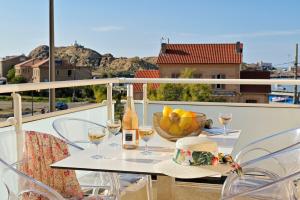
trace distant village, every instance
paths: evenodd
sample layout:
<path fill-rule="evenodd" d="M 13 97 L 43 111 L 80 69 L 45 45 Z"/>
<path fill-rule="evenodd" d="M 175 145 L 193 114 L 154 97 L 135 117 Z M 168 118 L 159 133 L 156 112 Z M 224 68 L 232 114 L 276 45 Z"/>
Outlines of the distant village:
<path fill-rule="evenodd" d="M 285 69 L 283 68 L 276 68 L 270 63 L 261 61 L 254 64 L 243 63 L 243 43 L 239 42 L 227 44 L 174 44 L 162 42 L 160 51 L 156 60 L 157 69 L 137 69 L 133 75 L 136 78 L 178 78 L 183 69 L 193 69 L 193 78 L 236 79 L 259 79 L 282 78 L 290 78 L 294 77 L 294 68 Z M 28 82 L 36 83 L 49 81 L 49 60 L 47 55 L 33 58 L 23 55 L 7 56 L 0 60 L 0 84 L 7 84 L 7 77 L 9 70 L 14 69 L 15 77 L 21 77 Z M 271 87 L 263 85 L 252 86 L 246 85 L 227 85 L 217 84 L 212 86 L 214 95 L 223 97 L 229 102 L 262 103 L 269 103 L 268 95 L 271 93 Z M 80 65 L 70 59 L 63 59 L 59 58 L 55 60 L 56 72 L 56 81 L 89 79 L 98 77 L 93 72 L 95 67 Z M 137 84 L 134 88 L 134 95 L 136 99 L 142 99 L 142 87 Z M 85 48 L 75 42 L 73 48 Z"/>

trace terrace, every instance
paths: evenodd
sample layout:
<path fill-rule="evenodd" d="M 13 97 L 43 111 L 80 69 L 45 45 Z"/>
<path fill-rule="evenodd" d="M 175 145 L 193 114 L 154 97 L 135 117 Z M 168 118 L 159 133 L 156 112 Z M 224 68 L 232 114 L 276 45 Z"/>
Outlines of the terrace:
<path fill-rule="evenodd" d="M 155 83 L 194 84 L 227 84 L 250 85 L 273 85 L 277 84 L 284 85 L 300 85 L 300 81 L 296 80 L 286 80 L 242 79 L 153 79 L 115 78 L 111 79 L 102 79 L 71 81 L 64 81 L 45 83 L 33 83 L 14 85 L 6 85 L 0 87 L 0 93 L 11 93 L 13 98 L 14 112 L 14 117 L 0 123 L 0 132 L 10 131 L 15 130 L 17 134 L 21 134 L 22 130 L 32 130 L 51 134 L 58 136 L 51 123 L 56 119 L 69 117 L 83 119 L 101 124 L 105 124 L 107 120 L 113 118 L 114 114 L 114 100 L 112 94 L 114 86 L 120 84 L 126 84 L 143 83 L 143 100 L 136 100 L 135 104 L 140 124 L 145 124 L 152 125 L 152 117 L 154 112 L 161 112 L 164 105 L 170 105 L 175 108 L 181 108 L 195 112 L 204 113 L 215 122 L 217 122 L 219 113 L 232 113 L 233 117 L 230 127 L 241 130 L 241 134 L 233 148 L 232 155 L 235 156 L 243 147 L 259 138 L 265 137 L 273 133 L 297 127 L 299 126 L 300 113 L 298 105 L 262 104 L 197 102 L 169 101 L 150 101 L 147 97 L 147 84 Z M 22 106 L 21 97 L 18 93 L 26 91 L 85 86 L 90 85 L 100 85 L 102 84 L 107 86 L 107 100 L 99 104 L 93 104 L 70 109 L 32 116 L 22 116 Z M 186 181 L 179 179 L 174 183 L 176 188 L 174 196 L 178 199 L 199 199 L 199 197 L 207 199 L 219 199 L 221 194 L 222 183 L 219 178 L 215 178 L 208 184 L 206 179 L 200 179 Z M 165 189 L 164 194 L 157 190 L 157 181 L 153 181 L 154 199 L 169 199 L 169 191 Z M 129 195 L 123 199 L 141 199 L 138 192 L 134 197 Z M 5 189 L 1 184 L 0 193 L 1 197 L 7 195 Z M 16 153 L 21 151 L 20 147 L 14 150 Z"/>

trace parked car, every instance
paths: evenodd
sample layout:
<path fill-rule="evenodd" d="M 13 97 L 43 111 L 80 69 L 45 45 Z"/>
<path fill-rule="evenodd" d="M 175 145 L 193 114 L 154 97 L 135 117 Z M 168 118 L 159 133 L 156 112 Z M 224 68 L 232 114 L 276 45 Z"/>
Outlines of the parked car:
<path fill-rule="evenodd" d="M 57 102 L 55 106 L 56 108 L 56 109 L 60 110 L 64 110 L 68 109 L 68 105 L 66 103 L 62 102 Z"/>

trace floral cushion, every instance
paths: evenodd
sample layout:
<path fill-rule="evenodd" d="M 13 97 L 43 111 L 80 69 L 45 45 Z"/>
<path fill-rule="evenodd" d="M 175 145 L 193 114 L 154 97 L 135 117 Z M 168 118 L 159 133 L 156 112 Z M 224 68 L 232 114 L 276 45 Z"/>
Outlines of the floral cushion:
<path fill-rule="evenodd" d="M 74 170 L 64 170 L 52 169 L 50 165 L 65 158 L 69 156 L 69 152 L 67 146 L 65 142 L 59 139 L 54 136 L 48 134 L 40 133 L 33 131 L 27 131 L 25 135 L 25 157 L 28 158 L 26 163 L 25 161 L 22 165 L 20 170 L 29 176 L 45 184 L 59 192 L 64 198 L 70 198 L 83 199 L 83 192 L 82 192 Z M 42 198 L 30 193 L 22 196 L 24 200 L 40 200 L 44 198 Z"/>

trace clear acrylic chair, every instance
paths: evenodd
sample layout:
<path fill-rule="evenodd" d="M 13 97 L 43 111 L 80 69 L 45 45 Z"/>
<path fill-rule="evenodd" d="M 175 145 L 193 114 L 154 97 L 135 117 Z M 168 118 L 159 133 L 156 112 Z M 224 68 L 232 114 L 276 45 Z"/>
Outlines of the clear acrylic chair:
<path fill-rule="evenodd" d="M 292 129 L 286 130 L 261 138 L 249 143 L 238 152 L 235 157 L 234 160 L 242 166 L 247 164 L 247 161 L 252 160 L 271 153 L 274 152 L 290 147 L 292 145 L 297 145 L 298 142 L 300 142 L 300 128 L 294 128 Z M 280 166 L 280 161 L 278 161 L 278 162 Z"/>
<path fill-rule="evenodd" d="M 75 151 L 82 150 L 86 149 L 89 145 L 88 134 L 88 129 L 96 127 L 98 126 L 102 127 L 106 127 L 102 125 L 97 123 L 82 119 L 74 118 L 60 118 L 53 121 L 52 125 L 54 129 L 60 137 L 64 139 L 68 144 L 74 147 Z M 138 174 L 127 174 L 121 173 L 119 175 L 120 195 L 124 195 L 127 192 L 133 192 L 137 191 L 146 186 L 147 192 L 147 198 L 152 200 L 152 189 L 151 176 L 147 176 Z M 90 174 L 89 177 L 94 177 L 93 174 Z"/>
<path fill-rule="evenodd" d="M 239 199 L 275 199 L 294 200 L 299 199 L 299 190 L 297 186 L 300 176 L 300 142 L 291 136 L 286 138 L 287 140 L 282 140 L 282 143 L 278 144 L 278 142 L 272 143 L 268 143 L 269 146 L 259 146 L 257 141 L 252 144 L 253 149 L 247 146 L 247 150 L 243 152 L 245 153 L 259 151 L 262 155 L 253 157 L 244 162 L 241 162 L 243 174 L 241 176 L 235 173 L 230 174 L 225 181 L 222 191 L 222 199 L 230 199 L 234 200 Z M 297 129 L 292 129 L 274 135 L 263 140 L 265 142 L 270 139 L 272 140 L 276 137 L 281 138 L 282 134 L 298 136 Z"/>
<path fill-rule="evenodd" d="M 37 154 L 33 154 L 28 150 L 30 145 L 40 148 L 49 147 L 43 142 L 39 144 L 39 140 L 32 141 L 27 139 L 29 138 L 28 134 L 35 135 L 43 139 L 47 136 L 55 139 L 55 137 L 47 134 L 23 131 L 22 133 L 18 134 L 14 131 L 0 132 L 1 137 L 0 144 L 0 177 L 6 188 L 8 199 L 13 200 L 21 199 L 28 200 L 33 200 L 45 197 L 41 199 L 57 200 L 68 199 L 117 199 L 117 193 L 114 179 L 110 178 L 110 188 L 104 188 L 106 194 L 92 195 L 83 198 L 84 194 L 79 185 L 77 187 L 73 187 L 73 182 L 78 183 L 75 176 L 71 176 L 68 174 L 68 179 L 62 180 L 57 180 L 57 182 L 65 182 L 64 190 L 66 191 L 65 197 L 55 189 L 44 183 L 32 177 L 32 171 L 29 166 L 40 160 L 43 160 L 44 154 L 39 152 L 44 152 L 45 149 L 38 149 L 40 150 Z M 56 174 L 51 177 L 48 173 L 45 177 L 50 177 L 54 179 L 58 179 L 62 176 L 56 176 L 58 173 L 63 174 L 66 172 L 72 173 L 71 170 L 52 170 Z M 42 170 L 38 167 L 34 167 L 33 170 Z M 72 179 L 72 183 L 65 181 Z M 69 153 L 65 151 L 62 153 L 66 154 Z M 77 189 L 72 192 L 71 189 Z M 77 195 L 72 196 L 75 192 Z M 62 140 L 58 139 L 56 140 L 61 141 Z M 43 173 L 45 169 L 43 168 Z"/>

